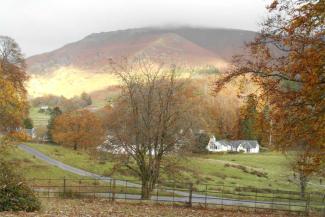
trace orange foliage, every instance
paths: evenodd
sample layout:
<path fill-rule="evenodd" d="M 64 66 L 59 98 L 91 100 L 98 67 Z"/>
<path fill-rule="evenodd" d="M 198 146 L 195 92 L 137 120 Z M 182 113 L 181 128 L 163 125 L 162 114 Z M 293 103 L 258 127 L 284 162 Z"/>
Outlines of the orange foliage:
<path fill-rule="evenodd" d="M 15 141 L 24 142 L 31 141 L 32 139 L 31 137 L 24 132 L 22 131 L 15 131 L 8 133 L 7 138 L 9 138 L 11 140 Z"/>
<path fill-rule="evenodd" d="M 86 110 L 82 110 L 63 114 L 54 119 L 54 125 L 52 130 L 51 130 L 53 141 L 59 144 L 66 146 L 71 147 L 75 150 L 79 148 L 92 148 L 97 146 L 103 143 L 105 134 L 101 120 L 92 113 Z"/>

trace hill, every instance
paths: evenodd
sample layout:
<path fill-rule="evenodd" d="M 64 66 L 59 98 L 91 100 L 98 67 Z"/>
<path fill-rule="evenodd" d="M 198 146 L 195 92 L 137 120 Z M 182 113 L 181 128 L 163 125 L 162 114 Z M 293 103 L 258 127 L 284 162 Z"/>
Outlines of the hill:
<path fill-rule="evenodd" d="M 122 56 L 126 56 L 130 57 L 145 54 L 149 56 L 157 56 L 178 62 L 185 63 L 191 65 L 213 64 L 220 68 L 225 67 L 231 56 L 242 51 L 245 42 L 252 40 L 256 33 L 249 31 L 228 29 L 208 28 L 181 27 L 177 28 L 143 28 L 122 30 L 109 32 L 95 33 L 87 36 L 81 40 L 73 43 L 68 44 L 54 51 L 33 56 L 27 59 L 28 71 L 32 74 L 40 74 L 53 71 L 62 67 L 74 67 L 85 70 L 90 70 L 96 72 L 108 71 L 106 67 L 108 58 L 116 59 Z"/>

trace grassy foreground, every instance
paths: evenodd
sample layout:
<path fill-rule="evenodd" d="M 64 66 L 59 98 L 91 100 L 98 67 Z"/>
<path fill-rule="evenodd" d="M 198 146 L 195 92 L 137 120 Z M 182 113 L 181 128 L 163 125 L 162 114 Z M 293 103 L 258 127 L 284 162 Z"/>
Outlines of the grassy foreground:
<path fill-rule="evenodd" d="M 249 217 L 253 216 L 260 217 L 281 217 L 288 216 L 288 213 L 269 213 L 265 211 L 241 210 L 236 209 L 228 210 L 224 210 L 212 208 L 204 209 L 197 207 L 191 208 L 187 208 L 183 206 L 177 206 L 141 203 L 136 203 L 126 202 L 120 203 L 118 202 L 112 203 L 106 200 L 55 200 L 42 200 L 43 207 L 41 211 L 33 213 L 29 213 L 21 212 L 17 213 L 9 212 L 0 213 L 1 216 L 14 217 L 43 217 L 47 216 L 70 217 L 80 216 L 95 217 L 108 217 L 106 216 L 115 217 L 147 217 L 151 216 L 154 217 L 158 216 L 171 217 L 177 216 L 182 217 L 203 217 L 201 216 L 210 217 L 236 217 L 234 216 Z M 289 216 L 297 216 L 292 214 Z"/>
<path fill-rule="evenodd" d="M 288 172 L 288 159 L 280 153 L 272 152 L 267 152 L 258 154 L 216 154 L 194 155 L 181 160 L 181 163 L 184 168 L 189 168 L 181 171 L 176 179 L 179 182 L 192 182 L 201 187 L 206 187 L 202 184 L 215 185 L 226 185 L 265 188 L 292 190 L 298 190 L 298 186 L 289 179 L 291 175 Z M 73 166 L 102 175 L 111 175 L 114 162 L 111 158 L 104 162 L 98 160 L 98 155 L 97 157 L 84 151 L 75 151 L 61 146 L 45 144 L 27 144 L 53 158 Z M 124 173 L 114 173 L 113 177 L 123 179 L 136 179 L 126 172 Z M 163 173 L 162 178 L 167 178 Z"/>

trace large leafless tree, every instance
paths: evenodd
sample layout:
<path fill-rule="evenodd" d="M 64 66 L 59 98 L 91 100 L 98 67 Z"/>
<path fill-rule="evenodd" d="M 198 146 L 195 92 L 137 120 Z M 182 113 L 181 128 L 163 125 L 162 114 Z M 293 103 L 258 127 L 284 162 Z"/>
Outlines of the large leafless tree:
<path fill-rule="evenodd" d="M 189 85 L 189 79 L 178 79 L 177 67 L 174 66 L 166 67 L 159 63 L 155 63 L 150 60 L 141 58 L 131 61 L 125 59 L 117 63 L 112 61 L 111 65 L 115 73 L 122 80 L 122 92 L 121 96 L 112 108 L 110 121 L 109 125 L 111 137 L 110 144 L 111 148 L 124 152 L 123 163 L 131 170 L 138 175 L 142 182 L 142 198 L 148 198 L 151 192 L 154 188 L 158 180 L 163 159 L 170 153 L 174 153 L 191 141 L 189 135 L 195 129 L 196 123 L 193 119 L 196 106 L 195 101 L 195 94 Z"/>

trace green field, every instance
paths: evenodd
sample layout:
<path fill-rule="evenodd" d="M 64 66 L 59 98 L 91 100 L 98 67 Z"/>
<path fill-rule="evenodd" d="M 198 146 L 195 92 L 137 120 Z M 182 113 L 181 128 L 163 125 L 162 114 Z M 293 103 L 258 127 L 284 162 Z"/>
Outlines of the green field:
<path fill-rule="evenodd" d="M 50 117 L 48 114 L 44 113 L 39 113 L 39 108 L 35 107 L 31 107 L 29 111 L 29 115 L 33 122 L 34 126 L 35 127 L 37 128 L 42 127 L 46 127 L 48 123 L 48 121 Z"/>
<path fill-rule="evenodd" d="M 217 185 L 225 185 L 251 187 L 290 190 L 298 190 L 298 185 L 288 179 L 292 175 L 289 171 L 289 163 L 286 157 L 280 153 L 274 152 L 267 152 L 258 154 L 216 154 L 194 155 L 185 158 L 181 160 L 182 168 L 188 168 L 179 172 L 176 178 L 176 182 L 191 182 L 202 188 L 208 183 L 208 188 L 212 189 Z M 111 175 L 116 178 L 123 179 L 137 179 L 125 170 L 123 173 L 117 172 L 112 175 L 112 170 L 114 163 L 112 159 L 104 162 L 94 155 L 83 151 L 74 151 L 70 149 L 55 145 L 41 144 L 28 144 L 32 147 L 50 156 L 67 164 L 99 174 L 104 175 Z M 162 174 L 161 176 L 164 182 L 168 179 L 166 175 Z"/>

